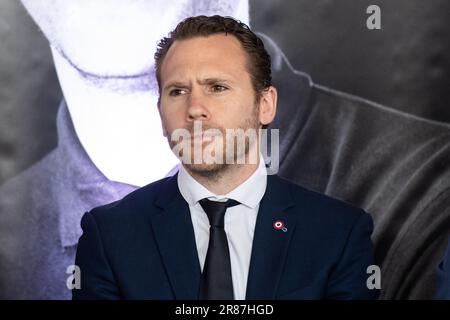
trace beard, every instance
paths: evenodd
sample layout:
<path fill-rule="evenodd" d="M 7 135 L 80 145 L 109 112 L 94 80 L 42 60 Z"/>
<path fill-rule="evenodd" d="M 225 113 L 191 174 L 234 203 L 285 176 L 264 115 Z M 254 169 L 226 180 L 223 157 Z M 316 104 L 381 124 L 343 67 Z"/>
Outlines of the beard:
<path fill-rule="evenodd" d="M 256 151 L 258 150 L 255 145 L 259 143 L 259 131 L 260 124 L 258 118 L 259 111 L 256 106 L 253 113 L 248 117 L 244 119 L 234 128 L 226 129 L 218 125 L 212 126 L 201 126 L 201 133 L 210 132 L 214 132 L 212 139 L 205 141 L 203 139 L 196 141 L 190 138 L 172 141 L 171 137 L 168 137 L 169 144 L 172 150 L 182 163 L 187 170 L 192 174 L 214 180 L 218 179 L 228 171 L 237 166 L 245 164 L 256 164 L 260 155 Z M 195 133 L 199 133 L 192 123 L 190 126 L 182 129 L 189 133 L 189 137 L 193 137 Z M 174 150 L 179 147 L 180 143 L 184 145 L 179 150 L 178 154 Z"/>

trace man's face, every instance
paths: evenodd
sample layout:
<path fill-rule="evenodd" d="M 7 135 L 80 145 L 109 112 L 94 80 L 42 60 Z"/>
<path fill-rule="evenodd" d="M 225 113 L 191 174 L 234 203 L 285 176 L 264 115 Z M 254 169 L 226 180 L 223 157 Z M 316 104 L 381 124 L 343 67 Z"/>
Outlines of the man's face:
<path fill-rule="evenodd" d="M 226 137 L 225 129 L 258 129 L 260 125 L 259 105 L 256 104 L 255 93 L 247 66 L 247 55 L 237 38 L 231 35 L 219 34 L 206 37 L 200 37 L 174 42 L 163 61 L 161 68 L 161 98 L 160 111 L 163 124 L 167 137 L 172 148 L 177 144 L 171 141 L 172 133 L 177 129 L 186 129 L 193 135 L 195 122 L 201 122 L 203 130 L 212 129 L 218 129 Z M 184 164 L 187 168 L 198 173 L 213 173 L 225 168 L 227 164 L 207 164 L 203 162 L 198 164 Z M 201 145 L 204 149 L 208 144 L 220 142 L 220 141 L 203 136 L 199 138 L 193 138 L 191 142 L 192 147 Z M 221 141 L 218 147 L 223 146 L 223 153 L 227 158 L 226 141 Z M 199 145 L 194 143 L 196 139 L 201 141 Z M 245 152 L 251 147 L 247 145 Z"/>
<path fill-rule="evenodd" d="M 245 12 L 248 8 L 248 0 L 151 0 L 22 0 L 22 2 L 44 33 L 54 48 L 76 68 L 93 76 L 126 76 L 147 75 L 153 72 L 153 57 L 157 41 L 167 35 L 168 31 L 173 29 L 179 21 L 189 16 L 201 14 L 209 15 L 213 14 L 232 15 L 239 11 Z"/>

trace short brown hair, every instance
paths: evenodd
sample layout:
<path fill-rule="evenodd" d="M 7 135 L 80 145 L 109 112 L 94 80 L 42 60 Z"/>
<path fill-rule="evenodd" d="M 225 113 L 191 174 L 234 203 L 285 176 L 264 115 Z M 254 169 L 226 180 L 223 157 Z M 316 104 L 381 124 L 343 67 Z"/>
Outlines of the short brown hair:
<path fill-rule="evenodd" d="M 248 69 L 255 92 L 256 101 L 258 102 L 262 92 L 264 90 L 271 86 L 271 61 L 270 56 L 267 52 L 261 39 L 253 33 L 247 25 L 231 17 L 223 17 L 218 15 L 210 16 L 206 16 L 202 15 L 188 18 L 179 23 L 173 31 L 169 33 L 168 37 L 162 38 L 158 43 L 155 55 L 155 68 L 159 91 L 159 95 L 161 95 L 161 67 L 164 59 L 169 49 L 176 40 L 184 40 L 196 37 L 206 37 L 211 35 L 225 33 L 225 35 L 231 34 L 237 38 L 248 55 Z"/>

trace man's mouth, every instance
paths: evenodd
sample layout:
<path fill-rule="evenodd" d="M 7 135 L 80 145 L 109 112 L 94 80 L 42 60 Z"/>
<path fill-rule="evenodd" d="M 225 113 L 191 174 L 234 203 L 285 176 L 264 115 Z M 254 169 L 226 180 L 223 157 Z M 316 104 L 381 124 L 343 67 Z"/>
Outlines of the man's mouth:
<path fill-rule="evenodd" d="M 205 142 L 209 142 L 213 141 L 217 134 L 213 133 L 203 132 L 202 134 L 198 134 L 190 136 L 193 137 L 190 139 L 194 141 Z"/>

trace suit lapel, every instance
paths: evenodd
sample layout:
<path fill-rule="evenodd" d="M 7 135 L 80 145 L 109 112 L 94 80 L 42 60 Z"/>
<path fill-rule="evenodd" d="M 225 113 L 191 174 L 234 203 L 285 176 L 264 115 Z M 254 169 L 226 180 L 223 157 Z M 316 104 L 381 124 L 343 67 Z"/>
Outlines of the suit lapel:
<path fill-rule="evenodd" d="M 177 181 L 177 174 L 167 180 L 165 184 L 161 189 L 155 201 L 155 205 L 162 209 L 161 213 L 151 215 L 153 232 L 171 285 L 175 295 L 175 299 L 198 299 L 198 288 L 201 271 L 197 251 L 192 223 L 188 204 L 179 192 Z"/>
<path fill-rule="evenodd" d="M 247 286 L 246 299 L 274 299 L 288 249 L 289 242 L 295 227 L 295 219 L 286 212 L 289 207 L 293 206 L 293 202 L 290 189 L 281 179 L 275 176 L 268 176 L 267 187 L 264 197 L 261 201 L 256 223 Z M 279 221 L 284 223 L 287 229 L 286 232 L 274 229 L 274 222 Z"/>

